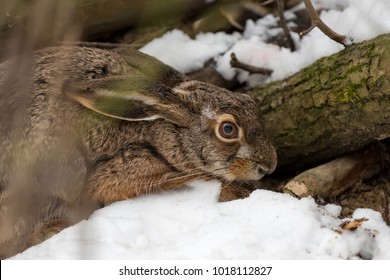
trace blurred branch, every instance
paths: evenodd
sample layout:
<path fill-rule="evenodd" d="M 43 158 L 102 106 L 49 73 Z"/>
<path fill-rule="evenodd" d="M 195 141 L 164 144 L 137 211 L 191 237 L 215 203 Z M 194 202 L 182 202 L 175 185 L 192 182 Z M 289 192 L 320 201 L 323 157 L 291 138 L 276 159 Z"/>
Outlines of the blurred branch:
<path fill-rule="evenodd" d="M 61 41 L 60 40 L 59 45 L 64 46 L 84 46 L 88 47 L 105 48 L 109 49 L 116 48 L 129 48 L 133 47 L 132 45 L 123 43 L 117 43 L 101 42 L 97 42 L 79 41 Z"/>
<path fill-rule="evenodd" d="M 277 9 L 279 16 L 280 20 L 280 24 L 287 38 L 287 40 L 289 47 L 291 51 L 295 51 L 296 48 L 293 40 L 291 36 L 291 34 L 290 30 L 287 25 L 286 19 L 284 15 L 284 8 L 285 10 L 284 4 L 284 0 L 276 0 L 277 2 Z"/>
<path fill-rule="evenodd" d="M 14 0 L 6 1 L 0 0 L 0 40 L 2 48 L 0 54 L 0 61 L 23 51 L 59 44 L 59 41 L 95 40 L 98 38 L 103 41 L 112 40 L 116 34 L 128 29 L 135 34 L 137 30 L 166 25 L 168 21 L 174 21 L 178 26 L 180 22 L 188 19 L 210 6 L 205 0 L 168 0 L 164 1 L 150 0 L 69 0 L 65 1 L 59 0 Z"/>

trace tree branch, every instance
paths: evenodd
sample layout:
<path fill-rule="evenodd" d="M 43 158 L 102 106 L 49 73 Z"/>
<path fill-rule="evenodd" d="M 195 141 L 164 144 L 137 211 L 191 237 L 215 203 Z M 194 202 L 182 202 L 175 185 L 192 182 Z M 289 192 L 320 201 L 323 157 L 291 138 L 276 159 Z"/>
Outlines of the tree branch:
<path fill-rule="evenodd" d="M 258 67 L 240 62 L 237 58 L 235 54 L 236 53 L 231 53 L 231 59 L 230 63 L 231 67 L 236 68 L 238 68 L 247 71 L 251 74 L 256 74 L 271 75 L 273 71 L 273 70 L 265 68 L 259 67 Z"/>
<path fill-rule="evenodd" d="M 300 174 L 287 183 L 283 190 L 286 192 L 291 193 L 299 197 L 304 197 L 308 196 L 319 197 L 326 200 L 334 198 L 362 180 L 369 179 L 374 175 L 379 173 L 382 169 L 379 155 L 380 151 L 376 148 L 372 148 L 365 151 L 356 152 L 350 155 L 344 156 L 327 163 L 308 170 Z"/>
<path fill-rule="evenodd" d="M 286 19 L 284 15 L 284 0 L 276 0 L 277 2 L 277 9 L 279 16 L 280 20 L 280 24 L 284 32 L 287 39 L 288 44 L 291 51 L 295 51 L 296 49 L 295 44 L 292 38 L 290 30 L 287 25 Z"/>
<path fill-rule="evenodd" d="M 327 36 L 331 39 L 345 46 L 349 45 L 353 42 L 352 41 L 349 37 L 342 35 L 336 32 L 327 25 L 321 20 L 312 3 L 311 0 L 303 0 L 312 22 L 311 27 L 307 30 L 300 33 L 300 37 L 308 33 L 313 29 L 317 27 Z"/>

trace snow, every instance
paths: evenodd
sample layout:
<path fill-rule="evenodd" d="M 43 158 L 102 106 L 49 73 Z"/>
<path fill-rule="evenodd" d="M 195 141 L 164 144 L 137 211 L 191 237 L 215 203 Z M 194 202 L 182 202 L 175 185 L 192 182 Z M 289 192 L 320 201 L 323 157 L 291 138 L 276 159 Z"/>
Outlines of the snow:
<path fill-rule="evenodd" d="M 358 256 L 377 259 L 390 259 L 390 231 L 378 213 L 368 209 L 355 210 L 354 218 L 369 218 L 357 231 L 346 231 L 341 234 L 335 231 L 343 221 L 337 218 L 341 208 L 335 205 L 318 206 L 312 198 L 298 199 L 286 194 L 262 190 L 254 191 L 249 198 L 222 203 L 218 203 L 220 182 L 202 182 L 198 181 L 185 188 L 160 194 L 151 195 L 127 201 L 118 202 L 97 211 L 87 220 L 65 230 L 43 243 L 27 250 L 13 259 L 352 259 Z"/>
<path fill-rule="evenodd" d="M 360 227 L 353 231 L 341 231 L 340 224 L 345 220 L 338 218 L 341 208 L 336 205 L 318 206 L 312 198 L 298 199 L 285 194 L 261 190 L 254 191 L 249 198 L 223 203 L 217 203 L 221 183 L 199 181 L 177 190 L 115 203 L 97 211 L 88 219 L 66 229 L 42 243 L 16 255 L 13 259 L 353 259 L 357 258 L 390 259 L 390 227 L 386 225 L 379 213 L 369 209 L 357 209 L 353 215 L 353 219 L 368 218 Z M 221 74 L 229 79 L 237 75 L 240 80 L 252 85 L 267 78 L 257 75 L 249 76 L 245 72 L 231 69 L 229 65 L 230 53 L 235 52 L 240 61 L 258 66 L 272 68 L 274 72 L 268 81 L 281 79 L 292 74 L 320 58 L 340 50 L 344 47 L 332 41 L 316 28 L 299 42 L 297 34 L 293 34 L 299 48 L 297 52 L 264 43 L 270 33 L 281 32 L 276 25 L 277 19 L 271 15 L 254 22 L 248 20 L 244 34 L 207 33 L 197 35 L 193 40 L 181 31 L 173 30 L 145 46 L 141 50 L 154 56 L 186 73 L 200 69 L 209 59 L 214 59 Z M 324 1 L 316 0 L 314 5 L 332 9 L 321 14 L 322 19 L 338 32 L 349 36 L 357 43 L 390 31 L 390 0 L 362 0 Z"/>
<path fill-rule="evenodd" d="M 247 82 L 249 86 L 254 86 L 265 79 L 259 75 L 253 75 L 249 77 L 248 73 L 230 67 L 230 53 L 234 51 L 241 62 L 256 66 L 269 68 L 275 70 L 268 81 L 280 80 L 293 74 L 322 57 L 330 55 L 343 49 L 343 46 L 331 40 L 316 28 L 305 36 L 300 43 L 298 33 L 291 34 L 299 46 L 298 51 L 292 52 L 288 49 L 265 43 L 266 39 L 271 35 L 282 31 L 277 25 L 278 19 L 272 15 L 268 15 L 254 22 L 248 19 L 243 35 L 236 33 L 232 34 L 216 33 L 199 34 L 193 40 L 179 30 L 174 30 L 144 46 L 141 51 L 156 57 L 185 73 L 192 72 L 201 69 L 206 62 L 213 58 L 217 63 L 217 69 L 225 78 L 230 80 L 237 75 L 240 82 Z M 356 43 L 373 38 L 381 34 L 390 33 L 390 1 L 386 0 L 353 0 L 335 1 L 314 1 L 314 7 L 335 8 L 321 13 L 321 19 L 338 33 L 346 35 Z M 287 12 L 287 19 L 293 15 Z"/>
<path fill-rule="evenodd" d="M 178 70 L 185 73 L 201 69 L 206 61 L 224 52 L 239 38 L 239 34 L 237 33 L 230 35 L 221 32 L 214 34 L 210 33 L 200 34 L 196 37 L 196 40 L 191 39 L 187 34 L 179 30 L 172 30 L 158 39 L 153 41 L 142 48 L 142 52 L 149 54 L 159 54 L 158 57 L 162 62 L 172 65 Z"/>

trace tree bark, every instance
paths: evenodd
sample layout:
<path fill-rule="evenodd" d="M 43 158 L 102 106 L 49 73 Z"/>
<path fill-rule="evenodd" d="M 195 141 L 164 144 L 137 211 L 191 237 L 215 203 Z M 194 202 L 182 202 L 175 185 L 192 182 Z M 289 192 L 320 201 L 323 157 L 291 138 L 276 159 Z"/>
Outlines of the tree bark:
<path fill-rule="evenodd" d="M 271 140 L 277 148 L 279 167 L 289 165 L 289 168 L 295 168 L 328 160 L 347 152 L 357 150 L 369 144 L 390 137 L 390 33 L 365 42 L 350 46 L 340 52 L 328 57 L 323 58 L 296 74 L 282 81 L 275 82 L 260 88 L 256 88 L 248 92 L 259 102 L 260 118 L 264 123 L 268 134 Z"/>

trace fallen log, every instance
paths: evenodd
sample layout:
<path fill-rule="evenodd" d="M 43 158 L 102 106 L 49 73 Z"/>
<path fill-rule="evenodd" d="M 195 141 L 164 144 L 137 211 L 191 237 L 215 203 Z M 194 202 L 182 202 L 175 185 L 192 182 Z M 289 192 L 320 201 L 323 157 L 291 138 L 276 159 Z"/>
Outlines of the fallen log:
<path fill-rule="evenodd" d="M 264 122 L 267 132 L 271 140 L 277 148 L 279 167 L 292 169 L 327 161 L 345 153 L 361 149 L 369 144 L 390 137 L 390 33 L 365 42 L 347 47 L 342 51 L 331 56 L 323 58 L 289 78 L 248 91 L 258 102 L 260 119 Z"/>

